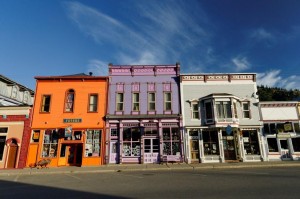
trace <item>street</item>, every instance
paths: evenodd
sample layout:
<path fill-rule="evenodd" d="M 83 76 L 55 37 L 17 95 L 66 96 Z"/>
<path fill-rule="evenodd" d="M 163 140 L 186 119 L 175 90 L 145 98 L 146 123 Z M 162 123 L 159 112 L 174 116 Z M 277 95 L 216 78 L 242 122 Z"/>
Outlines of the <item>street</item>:
<path fill-rule="evenodd" d="M 228 169 L 210 169 L 188 170 L 152 171 L 130 171 L 99 173 L 73 174 L 28 175 L 0 176 L 0 199 L 13 198 L 44 198 L 137 198 L 220 198 L 224 199 L 231 198 L 268 198 L 272 199 L 281 198 L 300 198 L 300 192 L 299 185 L 300 179 L 300 167 L 293 167 L 285 168 L 281 167 L 279 168 L 250 168 Z"/>

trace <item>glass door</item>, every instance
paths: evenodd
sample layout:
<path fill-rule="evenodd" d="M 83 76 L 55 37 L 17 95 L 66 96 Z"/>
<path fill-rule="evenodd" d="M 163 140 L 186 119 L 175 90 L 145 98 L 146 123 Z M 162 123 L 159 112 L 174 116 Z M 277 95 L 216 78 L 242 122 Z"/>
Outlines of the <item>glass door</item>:
<path fill-rule="evenodd" d="M 280 145 L 281 159 L 283 160 L 287 160 L 291 159 L 290 152 L 289 148 L 288 141 L 287 139 L 280 139 Z"/>
<path fill-rule="evenodd" d="M 110 156 L 109 163 L 114 163 L 114 164 L 118 163 L 118 155 L 119 157 L 118 153 L 119 155 L 118 150 L 119 152 L 118 147 L 118 141 L 114 140 L 110 142 Z"/>
<path fill-rule="evenodd" d="M 144 163 L 159 163 L 159 139 L 155 138 L 145 138 L 144 141 Z"/>

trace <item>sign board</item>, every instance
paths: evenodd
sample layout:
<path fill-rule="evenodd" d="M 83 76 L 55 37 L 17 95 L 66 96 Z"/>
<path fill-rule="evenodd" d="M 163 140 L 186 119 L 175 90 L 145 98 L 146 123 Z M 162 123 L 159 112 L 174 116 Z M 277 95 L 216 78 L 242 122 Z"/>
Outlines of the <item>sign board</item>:
<path fill-rule="evenodd" d="M 63 119 L 63 123 L 81 123 L 82 121 L 82 119 L 80 118 L 75 118 L 71 119 L 69 118 L 65 118 L 67 119 Z"/>
<path fill-rule="evenodd" d="M 65 137 L 72 137 L 72 128 L 73 127 L 69 126 L 65 128 Z"/>
<path fill-rule="evenodd" d="M 231 135 L 232 131 L 232 128 L 229 124 L 226 128 L 226 133 L 227 135 Z"/>

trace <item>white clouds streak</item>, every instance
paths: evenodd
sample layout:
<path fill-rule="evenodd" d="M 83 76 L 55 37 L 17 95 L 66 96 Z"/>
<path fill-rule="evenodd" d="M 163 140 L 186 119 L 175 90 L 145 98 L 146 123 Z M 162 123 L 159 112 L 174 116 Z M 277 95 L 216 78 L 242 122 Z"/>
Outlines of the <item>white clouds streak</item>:
<path fill-rule="evenodd" d="M 234 63 L 235 67 L 235 71 L 239 72 L 244 71 L 250 68 L 250 64 L 247 59 L 246 57 L 236 57 L 231 60 Z"/>
<path fill-rule="evenodd" d="M 283 78 L 280 70 L 273 70 L 263 73 L 258 73 L 257 76 L 257 81 L 258 85 L 262 85 L 270 87 L 276 87 L 288 89 L 300 89 L 300 77 L 295 75 L 287 77 L 288 78 Z"/>

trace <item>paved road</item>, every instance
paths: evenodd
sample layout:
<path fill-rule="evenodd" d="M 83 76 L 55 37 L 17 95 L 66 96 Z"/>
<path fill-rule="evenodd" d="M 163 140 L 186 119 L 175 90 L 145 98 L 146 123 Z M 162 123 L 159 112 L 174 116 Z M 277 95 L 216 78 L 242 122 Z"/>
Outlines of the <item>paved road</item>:
<path fill-rule="evenodd" d="M 291 167 L 287 168 L 281 167 L 276 168 L 250 168 L 228 169 L 181 170 L 159 171 L 128 171 L 104 173 L 89 173 L 29 175 L 0 176 L 0 199 L 13 198 L 35 199 L 42 198 L 109 198 L 206 198 L 220 198 L 224 199 L 231 198 L 257 198 L 271 199 L 284 198 L 300 198 L 300 191 L 299 187 L 300 181 L 300 167 Z"/>

